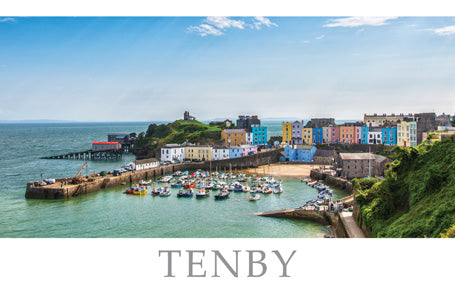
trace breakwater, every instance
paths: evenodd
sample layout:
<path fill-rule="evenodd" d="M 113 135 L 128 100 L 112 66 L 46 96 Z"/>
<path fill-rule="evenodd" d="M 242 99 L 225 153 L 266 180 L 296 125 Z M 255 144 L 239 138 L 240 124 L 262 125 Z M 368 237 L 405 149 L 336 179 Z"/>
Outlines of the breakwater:
<path fill-rule="evenodd" d="M 329 225 L 332 227 L 332 231 L 337 238 L 350 238 L 354 237 L 350 232 L 345 223 L 339 212 L 331 211 L 307 210 L 309 209 L 296 208 L 298 209 L 288 209 L 259 213 L 255 214 L 259 216 L 281 218 L 299 219 L 303 219 L 317 222 L 323 225 Z"/>
<path fill-rule="evenodd" d="M 240 170 L 278 162 L 280 158 L 282 149 L 272 150 L 273 151 L 261 152 L 248 156 L 230 159 L 192 163 L 175 164 L 137 171 L 128 172 L 118 176 L 113 176 L 111 173 L 106 176 L 100 176 L 93 174 L 82 176 L 82 183 L 78 184 L 69 184 L 66 178 L 56 179 L 55 184 L 40 186 L 35 186 L 34 182 L 28 182 L 25 195 L 26 198 L 39 199 L 66 199 L 80 195 L 97 191 L 101 189 L 118 186 L 124 184 L 128 184 L 172 173 L 176 171 L 189 171 L 201 169 L 202 170 L 217 171 Z"/>
<path fill-rule="evenodd" d="M 311 170 L 310 175 L 311 178 L 315 180 L 320 180 L 324 181 L 325 184 L 339 188 L 344 190 L 348 193 L 352 194 L 353 192 L 352 183 L 349 181 L 345 179 L 333 176 L 327 173 L 323 173 L 319 171 L 315 170 Z"/>

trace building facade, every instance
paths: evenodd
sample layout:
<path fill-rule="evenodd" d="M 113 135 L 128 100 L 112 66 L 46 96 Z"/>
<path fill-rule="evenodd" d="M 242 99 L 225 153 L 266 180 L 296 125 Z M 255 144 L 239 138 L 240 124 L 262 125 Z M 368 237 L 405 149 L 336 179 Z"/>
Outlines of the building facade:
<path fill-rule="evenodd" d="M 263 145 L 267 144 L 267 127 L 263 127 L 254 125 L 252 125 L 251 130 L 252 128 L 253 140 L 253 145 Z"/>
<path fill-rule="evenodd" d="M 313 144 L 313 137 L 312 128 L 303 128 L 302 131 L 302 139 L 304 144 L 309 145 Z"/>
<path fill-rule="evenodd" d="M 292 161 L 309 162 L 313 162 L 314 158 L 314 155 L 317 149 L 315 146 L 309 145 L 287 145 L 284 150 L 285 158 L 286 161 Z"/>
<path fill-rule="evenodd" d="M 229 148 L 226 146 L 213 146 L 212 149 L 213 156 L 212 158 L 213 160 L 217 160 L 228 159 L 230 156 Z"/>
<path fill-rule="evenodd" d="M 368 144 L 368 139 L 369 127 L 367 126 L 362 126 L 361 129 L 361 144 Z"/>
<path fill-rule="evenodd" d="M 239 129 L 244 129 L 250 132 L 252 125 L 256 125 L 260 126 L 261 125 L 261 121 L 259 120 L 257 115 L 250 116 L 244 115 L 240 115 L 236 122 L 238 130 Z"/>
<path fill-rule="evenodd" d="M 369 176 L 374 176 L 375 158 L 373 154 L 369 153 L 339 153 L 341 169 L 341 176 L 348 179 L 357 178 L 361 178 Z"/>
<path fill-rule="evenodd" d="M 323 127 L 323 143 L 327 143 L 328 144 L 332 143 L 332 138 L 331 127 Z"/>
<path fill-rule="evenodd" d="M 121 146 L 122 145 L 118 142 L 93 142 L 92 145 L 92 151 L 99 151 L 116 150 L 120 150 Z"/>
<path fill-rule="evenodd" d="M 376 124 L 380 126 L 385 125 L 389 123 L 395 123 L 402 120 L 406 117 L 412 117 L 412 114 L 402 114 L 404 113 L 398 114 L 381 114 L 375 114 L 377 113 L 370 115 L 364 114 L 364 123 L 368 126 L 370 126 L 370 124 Z"/>
<path fill-rule="evenodd" d="M 246 135 L 247 131 L 244 129 L 226 129 L 221 132 L 221 138 L 225 141 L 225 145 L 229 147 L 230 146 L 237 146 L 241 145 L 246 144 Z"/>
<path fill-rule="evenodd" d="M 241 148 L 242 156 L 247 156 L 252 154 L 257 153 L 257 151 L 258 147 L 253 145 L 241 145 L 240 148 Z"/>
<path fill-rule="evenodd" d="M 197 161 L 211 161 L 213 158 L 213 154 L 212 147 L 210 146 L 188 146 L 186 147 L 185 148 L 185 159 L 192 161 L 196 160 Z"/>
<path fill-rule="evenodd" d="M 163 161 L 176 161 L 182 162 L 185 158 L 185 147 L 175 144 L 169 144 L 162 148 L 161 149 L 161 155 L 160 160 Z"/>
<path fill-rule="evenodd" d="M 282 142 L 288 144 L 290 144 L 290 142 L 292 139 L 292 123 L 290 122 L 283 122 L 282 125 Z"/>
<path fill-rule="evenodd" d="M 242 157 L 242 148 L 240 147 L 230 147 L 229 150 L 229 158 L 235 158 Z"/>
<path fill-rule="evenodd" d="M 396 145 L 397 143 L 397 128 L 395 127 L 383 127 L 382 130 L 382 143 L 386 145 Z"/>
<path fill-rule="evenodd" d="M 159 160 L 155 158 L 151 158 L 153 159 L 147 159 L 134 161 L 133 164 L 133 170 L 142 170 L 157 167 L 160 165 Z"/>
<path fill-rule="evenodd" d="M 294 145 L 303 143 L 302 138 L 302 134 L 303 122 L 295 121 L 292 123 L 292 132 L 291 136 L 292 142 L 289 144 L 294 144 Z"/>
<path fill-rule="evenodd" d="M 350 144 L 354 143 L 355 137 L 354 138 L 355 132 L 355 126 L 340 126 L 339 128 L 340 132 L 339 135 L 340 133 L 339 139 L 340 143 Z"/>
<path fill-rule="evenodd" d="M 337 154 L 335 150 L 329 150 L 317 149 L 314 155 L 314 162 L 320 164 L 331 166 L 335 164 L 337 156 Z"/>
<path fill-rule="evenodd" d="M 412 147 L 417 146 L 417 122 L 415 121 L 402 121 L 397 124 L 397 145 L 405 147 Z"/>
<path fill-rule="evenodd" d="M 382 128 L 371 128 L 369 132 L 368 133 L 368 144 L 382 144 Z"/>
<path fill-rule="evenodd" d="M 320 128 L 313 128 L 312 131 L 312 136 L 313 144 L 319 144 L 323 143 L 323 129 L 322 127 Z"/>

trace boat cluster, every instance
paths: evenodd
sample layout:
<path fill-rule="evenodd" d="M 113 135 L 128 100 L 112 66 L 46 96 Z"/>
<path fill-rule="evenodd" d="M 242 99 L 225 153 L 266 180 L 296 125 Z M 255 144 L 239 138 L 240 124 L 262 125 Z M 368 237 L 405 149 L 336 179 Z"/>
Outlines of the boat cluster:
<path fill-rule="evenodd" d="M 330 189 L 330 187 L 324 184 L 317 181 L 312 181 L 309 179 L 305 179 L 301 181 L 304 182 L 308 185 L 318 190 L 318 194 L 316 198 L 317 199 L 310 200 L 305 203 L 306 204 L 301 207 L 316 207 L 328 204 L 331 202 L 331 198 L 334 191 Z"/>
<path fill-rule="evenodd" d="M 283 192 L 281 182 L 272 177 L 258 177 L 254 178 L 243 174 L 222 173 L 215 172 L 211 173 L 199 170 L 192 173 L 178 171 L 171 175 L 167 175 L 158 179 L 158 183 L 169 184 L 161 187 L 154 187 L 150 190 L 152 195 L 163 197 L 168 197 L 171 193 L 169 186 L 172 188 L 179 188 L 179 192 L 177 193 L 177 197 L 182 197 L 191 198 L 194 194 L 196 198 L 205 198 L 210 196 L 210 191 L 219 191 L 214 196 L 215 200 L 228 198 L 231 192 L 249 192 L 249 201 L 255 201 L 260 199 L 260 194 L 279 194 Z M 125 193 L 138 195 L 147 194 L 147 186 L 151 186 L 152 181 L 142 181 L 125 191 Z"/>

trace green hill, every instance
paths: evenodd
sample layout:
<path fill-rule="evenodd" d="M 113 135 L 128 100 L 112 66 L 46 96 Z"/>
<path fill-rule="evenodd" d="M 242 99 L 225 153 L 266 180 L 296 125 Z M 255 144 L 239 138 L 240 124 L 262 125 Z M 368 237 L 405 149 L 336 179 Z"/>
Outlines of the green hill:
<path fill-rule="evenodd" d="M 396 147 L 395 152 L 395 160 L 387 171 L 385 180 L 372 184 L 371 188 L 366 188 L 355 198 L 359 208 L 359 221 L 366 226 L 375 237 L 437 237 L 454 235 L 455 215 L 455 144 L 453 138 L 436 142 L 432 145 L 422 143 L 416 148 L 404 148 Z M 354 186 L 357 186 L 357 181 L 353 181 Z"/>
<path fill-rule="evenodd" d="M 138 159 L 157 157 L 159 156 L 159 150 L 166 144 L 175 143 L 179 144 L 185 142 L 200 144 L 221 144 L 221 131 L 225 128 L 225 124 L 211 126 L 198 121 L 186 121 L 178 120 L 171 123 L 158 125 L 154 123 L 150 124 L 146 132 L 143 132 L 139 134 L 135 142 L 135 147 L 133 152 Z"/>

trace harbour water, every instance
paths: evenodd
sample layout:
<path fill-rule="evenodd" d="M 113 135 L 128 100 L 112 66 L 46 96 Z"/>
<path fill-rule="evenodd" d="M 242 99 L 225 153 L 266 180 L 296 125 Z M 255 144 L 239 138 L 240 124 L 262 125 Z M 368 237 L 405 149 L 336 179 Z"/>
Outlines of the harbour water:
<path fill-rule="evenodd" d="M 28 200 L 24 198 L 26 182 L 43 178 L 54 178 L 74 176 L 82 165 L 84 161 L 72 160 L 55 160 L 39 159 L 44 156 L 89 149 L 92 141 L 105 141 L 109 132 L 141 132 L 147 129 L 148 123 L 70 123 L 66 124 L 0 124 L 0 197 L 0 237 L 161 237 L 165 238 L 194 237 L 205 238 L 218 237 L 222 238 L 239 237 L 283 238 L 320 237 L 328 233 L 328 227 L 312 222 L 299 220 L 288 220 L 258 217 L 252 214 L 256 212 L 298 207 L 317 195 L 317 191 L 294 179 L 283 179 L 283 195 L 262 195 L 258 202 L 249 202 L 246 193 L 231 193 L 231 198 L 216 202 L 212 196 L 206 199 L 188 199 L 176 197 L 177 188 L 168 199 L 149 195 L 141 196 L 122 195 L 127 186 L 112 188 L 66 200 Z M 90 161 L 83 174 L 115 169 L 135 158 L 131 155 L 126 155 L 122 161 Z M 264 123 L 269 129 L 269 136 L 281 134 L 281 122 Z M 346 196 L 343 192 L 335 191 L 335 197 Z"/>

